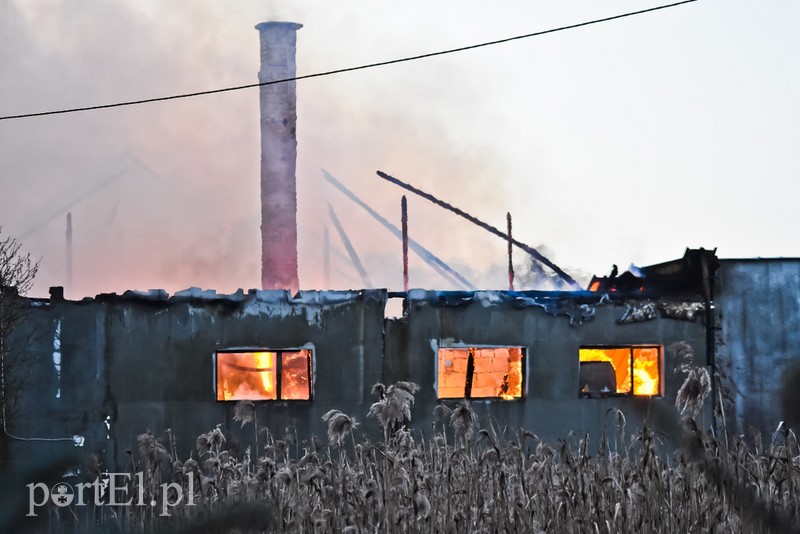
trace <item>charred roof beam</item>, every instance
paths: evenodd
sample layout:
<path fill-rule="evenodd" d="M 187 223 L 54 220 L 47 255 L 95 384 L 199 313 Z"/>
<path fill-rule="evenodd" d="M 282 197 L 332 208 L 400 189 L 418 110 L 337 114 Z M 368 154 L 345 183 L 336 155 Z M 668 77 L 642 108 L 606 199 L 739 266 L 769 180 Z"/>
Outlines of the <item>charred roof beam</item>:
<path fill-rule="evenodd" d="M 447 264 L 413 239 L 409 237 L 409 248 L 424 261 L 441 275 L 456 286 L 460 285 L 472 290 L 477 290 L 476 286 L 453 269 Z M 360 206 L 364 209 L 376 220 L 398 238 L 402 239 L 402 231 L 395 226 L 369 206 L 329 173 L 322 168 L 324 178 L 332 185 L 352 201 Z"/>
<path fill-rule="evenodd" d="M 381 171 L 377 171 L 377 175 L 382 178 L 420 196 L 425 199 L 462 217 L 493 234 L 513 244 L 526 252 L 538 261 L 551 269 L 560 277 L 574 288 L 580 290 L 581 286 L 569 275 L 547 258 L 540 253 L 534 248 L 513 238 L 508 234 L 482 221 L 458 208 L 404 182 Z"/>
<path fill-rule="evenodd" d="M 345 247 L 352 262 L 359 274 L 363 283 L 367 289 L 372 289 L 373 287 L 367 272 L 336 214 L 332 206 L 328 204 L 330 218 Z"/>

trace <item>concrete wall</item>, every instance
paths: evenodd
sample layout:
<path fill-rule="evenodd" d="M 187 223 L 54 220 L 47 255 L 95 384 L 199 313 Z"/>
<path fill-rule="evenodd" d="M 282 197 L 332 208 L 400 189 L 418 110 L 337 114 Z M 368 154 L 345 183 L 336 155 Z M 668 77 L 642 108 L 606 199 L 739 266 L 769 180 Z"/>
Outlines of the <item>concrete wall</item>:
<path fill-rule="evenodd" d="M 605 398 L 579 398 L 579 347 L 586 345 L 658 344 L 665 347 L 683 340 L 695 348 L 695 361 L 701 365 L 705 362 L 705 327 L 699 319 L 693 322 L 659 317 L 629 324 L 617 324 L 629 307 L 623 302 L 613 303 L 597 295 L 591 295 L 533 292 L 522 294 L 494 293 L 442 293 L 411 291 L 407 318 L 386 321 L 386 383 L 402 380 L 413 381 L 423 386 L 412 414 L 415 428 L 430 428 L 434 420 L 431 410 L 437 403 L 435 388 L 436 354 L 434 347 L 451 344 L 523 346 L 527 352 L 526 394 L 524 399 L 512 401 L 492 400 L 473 401 L 473 406 L 483 418 L 482 425 L 491 417 L 500 425 L 515 429 L 523 427 L 550 441 L 565 437 L 571 432 L 581 435 L 588 432 L 596 441 L 608 416 L 609 430 L 614 426 L 607 410 L 617 407 L 627 415 L 630 430 L 642 424 L 650 403 L 661 403 L 671 408 L 683 378 L 674 376 L 673 370 L 678 363 L 665 349 L 664 398 L 611 397 Z M 452 408 L 458 401 L 441 401 Z"/>
<path fill-rule="evenodd" d="M 412 381 L 422 386 L 411 415 L 414 430 L 429 431 L 434 420 L 437 345 L 520 346 L 526 349 L 525 398 L 516 401 L 484 400 L 473 402 L 485 425 L 489 416 L 510 428 L 524 427 L 551 441 L 572 433 L 598 435 L 609 422 L 609 408 L 620 408 L 628 417 L 629 428 L 638 427 L 655 404 L 671 407 L 683 379 L 672 372 L 680 362 L 665 350 L 664 397 L 651 399 L 630 397 L 578 398 L 578 349 L 585 345 L 672 344 L 682 340 L 694 347 L 696 364 L 706 364 L 706 333 L 702 299 L 633 298 L 584 292 L 440 292 L 412 290 L 408 296 L 406 316 L 395 320 L 384 317 L 387 294 L 383 289 L 347 292 L 301 292 L 295 299 L 284 291 L 254 291 L 224 296 L 192 289 L 169 297 L 163 292 L 104 295 L 74 303 L 56 295 L 50 300 L 29 300 L 28 316 L 8 340 L 7 349 L 37 358 L 29 368 L 32 387 L 23 393 L 20 408 L 9 421 L 8 432 L 33 442 L 6 438 L 0 442 L 0 461 L 25 456 L 31 449 L 55 454 L 74 449 L 70 436 L 84 436 L 84 451 L 98 452 L 106 467 L 124 462 L 126 448 L 136 448 L 136 436 L 149 429 L 160 436 L 173 429 L 179 454 L 187 457 L 197 435 L 219 425 L 244 447 L 253 443 L 252 425 L 242 429 L 233 419 L 234 403 L 215 401 L 213 355 L 216 350 L 242 347 L 279 349 L 313 345 L 315 357 L 313 401 L 257 402 L 259 424 L 281 437 L 289 426 L 303 438 L 326 433 L 321 414 L 335 408 L 356 417 L 362 424 L 358 432 L 380 439 L 378 422 L 365 416 L 375 399 L 369 391 L 376 382 Z M 723 260 L 717 273 L 715 363 L 723 381 L 717 398 L 722 397 L 728 430 L 744 434 L 752 427 L 765 434 L 773 431 L 781 419 L 778 398 L 783 374 L 789 365 L 800 361 L 800 260 Z M 60 356 L 60 369 L 55 365 L 54 352 Z M 707 406 L 705 424 L 712 424 Z"/>
<path fill-rule="evenodd" d="M 53 437 L 83 435 L 87 451 L 100 451 L 104 465 L 124 464 L 124 449 L 136 447 L 135 436 L 149 429 L 161 437 L 169 427 L 175 434 L 181 457 L 187 457 L 198 435 L 220 424 L 245 446 L 253 443 L 253 425 L 243 428 L 232 420 L 235 403 L 215 401 L 213 355 L 217 349 L 236 347 L 287 348 L 312 344 L 315 354 L 313 401 L 257 402 L 258 423 L 282 438 L 287 427 L 296 428 L 299 435 L 324 434 L 323 413 L 332 408 L 355 414 L 363 413 L 372 384 L 382 380 L 383 311 L 387 294 L 381 290 L 351 292 L 303 293 L 291 299 L 285 291 L 260 291 L 223 297 L 197 292 L 171 298 L 157 294 L 88 299 L 81 302 L 55 301 L 34 309 L 26 328 L 37 333 L 37 342 L 29 348 L 39 356 L 33 389 L 24 397 L 28 415 L 14 420 L 12 433 L 20 436 Z M 61 374 L 60 382 L 52 359 L 55 328 L 61 322 Z M 20 454 L 29 442 L 11 442 Z M 46 445 L 61 449 L 72 444 L 54 443 Z"/>
<path fill-rule="evenodd" d="M 736 433 L 748 433 L 752 427 L 763 433 L 773 432 L 782 418 L 780 410 L 779 393 L 783 374 L 790 364 L 800 361 L 800 259 L 768 259 L 764 260 L 721 260 L 717 275 L 716 296 L 717 321 L 718 325 L 716 355 L 717 367 L 723 379 L 723 401 L 728 429 Z"/>
<path fill-rule="evenodd" d="M 430 432 L 437 399 L 435 388 L 437 357 L 435 347 L 449 344 L 519 346 L 526 348 L 525 398 L 512 401 L 491 400 L 473 402 L 485 426 L 490 416 L 499 424 L 514 429 L 524 427 L 549 440 L 587 432 L 597 439 L 605 423 L 612 424 L 608 409 L 619 408 L 627 415 L 630 430 L 641 424 L 653 403 L 671 406 L 682 379 L 671 372 L 678 362 L 665 350 L 664 397 L 651 399 L 630 397 L 578 398 L 579 348 L 585 345 L 671 344 L 682 340 L 695 347 L 697 361 L 705 361 L 705 327 L 699 319 L 693 322 L 646 314 L 630 324 L 618 324 L 622 316 L 630 316 L 630 305 L 658 305 L 657 301 L 609 301 L 608 297 L 591 293 L 436 292 L 413 290 L 408 294 L 408 315 L 399 319 L 384 319 L 387 294 L 383 289 L 352 292 L 302 292 L 294 299 L 286 291 L 255 291 L 224 296 L 192 289 L 169 297 L 162 292 L 102 296 L 74 303 L 59 298 L 32 302 L 30 318 L 16 334 L 20 340 L 33 332 L 33 342 L 26 347 L 40 358 L 34 369 L 35 386 L 23 399 L 29 415 L 12 420 L 12 432 L 18 436 L 51 438 L 78 435 L 85 437 L 84 451 L 98 452 L 105 466 L 126 465 L 125 449 L 136 449 L 136 436 L 148 430 L 161 437 L 171 428 L 179 455 L 185 458 L 194 447 L 196 436 L 220 424 L 234 444 L 253 446 L 253 425 L 242 428 L 233 419 L 235 402 L 215 401 L 213 356 L 216 350 L 238 348 L 293 348 L 312 344 L 315 356 L 313 400 L 256 402 L 259 425 L 282 438 L 288 426 L 304 440 L 315 434 L 324 437 L 326 427 L 320 416 L 331 408 L 341 410 L 362 422 L 359 431 L 374 439 L 383 436 L 376 420 L 365 417 L 374 399 L 369 391 L 374 384 L 410 380 L 422 386 L 412 412 L 412 428 Z M 36 443 L 53 451 L 72 447 L 70 442 Z M 30 442 L 12 441 L 12 454 L 23 454 Z M 52 357 L 57 345 L 61 356 L 60 377 Z"/>

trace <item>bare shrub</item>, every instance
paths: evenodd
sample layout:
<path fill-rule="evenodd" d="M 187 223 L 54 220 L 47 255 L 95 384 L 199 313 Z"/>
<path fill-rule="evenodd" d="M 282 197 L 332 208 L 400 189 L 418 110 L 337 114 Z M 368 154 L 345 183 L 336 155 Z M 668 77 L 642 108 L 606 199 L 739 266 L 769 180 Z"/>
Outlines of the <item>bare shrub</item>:
<path fill-rule="evenodd" d="M 25 349 L 27 342 L 23 340 L 17 340 L 16 349 L 12 352 L 9 347 L 9 337 L 16 328 L 24 322 L 29 306 L 22 297 L 31 290 L 40 262 L 32 258 L 29 253 L 23 253 L 21 244 L 15 238 L 2 236 L 2 227 L 0 227 L 0 413 L 4 434 L 8 434 L 8 424 L 17 412 L 19 397 L 29 384 L 31 371 L 34 362 L 32 354 Z"/>

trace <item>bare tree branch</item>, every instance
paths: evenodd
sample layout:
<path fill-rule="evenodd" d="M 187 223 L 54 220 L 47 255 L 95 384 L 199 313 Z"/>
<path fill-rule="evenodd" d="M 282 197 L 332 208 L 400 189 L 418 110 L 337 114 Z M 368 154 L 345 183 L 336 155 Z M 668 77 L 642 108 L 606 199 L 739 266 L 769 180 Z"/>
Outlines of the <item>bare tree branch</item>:
<path fill-rule="evenodd" d="M 15 328 L 21 324 L 30 308 L 24 296 L 31 289 L 39 267 L 39 260 L 33 259 L 29 253 L 23 253 L 21 245 L 15 238 L 2 235 L 2 227 L 0 227 L 0 412 L 4 433 L 7 433 L 7 423 L 15 411 L 20 395 L 29 383 L 34 356 L 26 348 L 30 341 L 30 337 L 20 338 L 12 351 L 8 340 Z"/>

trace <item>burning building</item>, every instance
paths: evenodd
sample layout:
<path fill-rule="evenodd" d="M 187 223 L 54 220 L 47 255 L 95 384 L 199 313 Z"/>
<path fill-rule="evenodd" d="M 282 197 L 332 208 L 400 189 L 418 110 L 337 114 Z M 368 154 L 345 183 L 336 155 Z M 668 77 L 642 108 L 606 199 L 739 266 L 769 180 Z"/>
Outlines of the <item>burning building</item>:
<path fill-rule="evenodd" d="M 241 432 L 233 420 L 236 401 L 244 398 L 255 402 L 259 423 L 277 433 L 293 427 L 304 436 L 323 432 L 321 416 L 332 408 L 363 417 L 373 401 L 372 385 L 407 380 L 421 385 L 413 410 L 414 429 L 430 430 L 435 406 L 470 399 L 480 416 L 494 418 L 499 424 L 533 429 L 541 438 L 555 440 L 573 431 L 599 437 L 609 408 L 622 409 L 633 426 L 645 422 L 650 404 L 673 405 L 683 377 L 674 375 L 685 354 L 670 348 L 682 341 L 694 348 L 694 363 L 712 370 L 723 366 L 714 360 L 718 322 L 707 320 L 708 301 L 703 287 L 715 285 L 714 253 L 702 252 L 711 268 L 694 281 L 693 250 L 671 267 L 685 270 L 683 286 L 675 276 L 667 290 L 657 275 L 642 279 L 634 291 L 433 291 L 416 289 L 392 295 L 385 290 L 319 291 L 254 290 L 226 295 L 194 289 L 168 296 L 164 291 L 135 292 L 69 301 L 55 288 L 50 299 L 28 299 L 28 318 L 9 341 L 39 356 L 31 372 L 36 386 L 21 399 L 36 415 L 11 422 L 13 434 L 25 437 L 81 436 L 85 447 L 102 451 L 105 465 L 121 465 L 125 450 L 144 429 L 171 429 L 179 447 L 190 449 L 198 431 L 219 425 L 247 445 L 252 436 Z M 406 313 L 401 318 L 386 318 L 385 311 L 389 298 L 404 298 Z M 742 412 L 742 425 L 756 419 L 754 405 Z M 380 435 L 379 425 L 364 425 L 364 432 Z M 46 447 L 71 447 L 71 442 L 47 442 Z"/>
<path fill-rule="evenodd" d="M 778 399 L 782 375 L 800 352 L 800 276 L 800 260 L 718 260 L 712 251 L 689 250 L 682 259 L 593 280 L 591 291 L 435 291 L 416 289 L 394 294 L 382 289 L 351 291 L 316 291 L 254 290 L 226 295 L 194 289 L 167 295 L 164 291 L 134 292 L 70 301 L 55 287 L 49 299 L 25 299 L 27 318 L 8 340 L 10 350 L 26 350 L 37 359 L 30 371 L 34 386 L 19 399 L 28 416 L 9 421 L 9 432 L 15 436 L 45 438 L 77 436 L 83 446 L 99 452 L 106 466 L 122 465 L 125 450 L 145 429 L 169 429 L 187 455 L 198 432 L 220 424 L 233 438 L 248 444 L 252 436 L 232 421 L 237 399 L 254 401 L 260 422 L 275 433 L 293 427 L 303 436 L 323 432 L 321 416 L 332 408 L 363 417 L 374 400 L 370 392 L 373 384 L 411 381 L 423 386 L 416 396 L 412 419 L 415 430 L 430 430 L 435 406 L 470 399 L 478 413 L 503 425 L 533 429 L 541 438 L 553 440 L 574 432 L 599 437 L 610 409 L 622 410 L 633 427 L 644 423 L 656 405 L 672 410 L 684 378 L 675 371 L 688 362 L 706 368 L 718 380 L 705 404 L 706 423 L 713 423 L 715 410 L 723 409 L 728 430 L 771 432 L 781 418 Z M 385 309 L 390 298 L 403 298 L 406 312 L 401 318 L 386 318 Z M 32 442 L 6 440 L 7 455 L 24 455 Z M 36 446 L 52 450 L 73 447 L 71 440 L 36 442 Z M 379 438 L 378 424 L 359 427 Z"/>
<path fill-rule="evenodd" d="M 777 422 L 773 407 L 783 367 L 800 352 L 800 267 L 800 260 L 761 261 L 717 260 L 714 251 L 690 250 L 679 260 L 593 279 L 588 290 L 573 289 L 578 284 L 540 253 L 454 207 L 445 206 L 522 249 L 560 275 L 570 291 L 437 291 L 414 289 L 395 294 L 379 288 L 354 291 L 298 291 L 296 167 L 296 98 L 294 82 L 270 83 L 295 77 L 296 23 L 270 22 L 257 25 L 261 42 L 260 98 L 261 116 L 262 288 L 225 295 L 194 288 L 169 296 L 163 291 L 105 294 L 77 301 L 65 300 L 61 289 L 53 287 L 50 299 L 23 299 L 27 320 L 8 337 L 9 350 L 34 354 L 37 363 L 29 369 L 34 387 L 22 393 L 19 405 L 31 415 L 8 422 L 9 433 L 3 435 L 6 461 L 24 455 L 33 442 L 8 440 L 9 434 L 35 439 L 36 446 L 55 451 L 77 444 L 100 453 L 102 464 L 112 469 L 125 463 L 124 452 L 142 431 L 171 429 L 181 457 L 186 457 L 198 433 L 221 424 L 226 433 L 246 446 L 253 440 L 234 424 L 234 406 L 238 400 L 252 400 L 261 425 L 276 433 L 292 427 L 305 436 L 322 432 L 321 416 L 333 408 L 362 417 L 373 402 L 372 385 L 406 380 L 421 385 L 413 409 L 413 428 L 427 432 L 432 427 L 434 406 L 472 400 L 477 413 L 510 428 L 528 427 L 544 439 L 555 440 L 572 432 L 600 437 L 610 410 L 624 411 L 632 427 L 645 422 L 652 406 L 672 407 L 683 379 L 674 373 L 686 359 L 720 377 L 720 389 L 706 401 L 705 414 L 709 421 L 720 404 L 733 414 L 732 428 L 771 430 Z M 466 288 L 472 284 L 409 238 L 407 246 Z M 403 298 L 403 317 L 386 318 L 388 299 Z M 379 426 L 364 425 L 363 431 L 380 438 Z M 351 193 L 328 174 L 327 179 L 351 198 Z"/>

